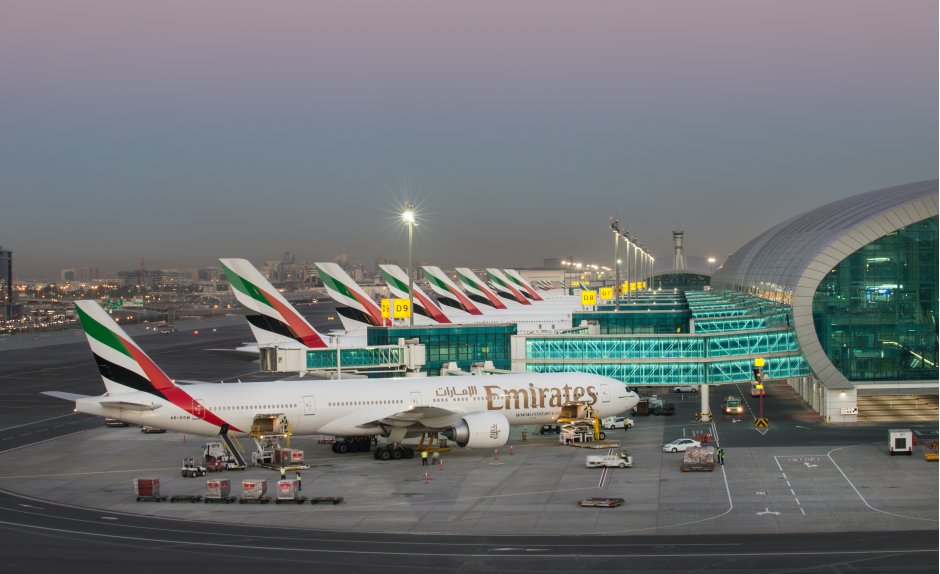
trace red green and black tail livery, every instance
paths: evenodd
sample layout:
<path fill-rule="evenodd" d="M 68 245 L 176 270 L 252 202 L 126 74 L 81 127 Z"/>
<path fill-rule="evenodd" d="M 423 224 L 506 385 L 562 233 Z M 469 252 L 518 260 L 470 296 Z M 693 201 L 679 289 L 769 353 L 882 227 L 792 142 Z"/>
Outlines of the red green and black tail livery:
<path fill-rule="evenodd" d="M 280 343 L 295 341 L 309 348 L 323 348 L 328 346 L 324 338 L 310 324 L 280 293 L 251 263 L 244 259 L 224 258 L 219 260 L 240 304 L 254 313 L 247 317 L 253 333 L 259 345 L 274 345 Z"/>
<path fill-rule="evenodd" d="M 499 309 L 506 309 L 506 305 L 497 296 L 475 273 L 468 268 L 454 268 L 459 280 L 469 297 L 473 301 Z"/>
<path fill-rule="evenodd" d="M 514 287 L 511 283 L 499 269 L 492 268 L 488 268 L 487 272 L 489 279 L 495 290 L 500 296 L 508 300 L 512 300 L 524 305 L 530 305 L 531 303 L 519 290 Z"/>
<path fill-rule="evenodd" d="M 379 326 L 391 324 L 390 320 L 382 317 L 381 310 L 374 300 L 337 264 L 330 262 L 315 262 L 320 278 L 332 299 L 341 305 L 337 309 L 346 330 L 360 329 L 369 326 Z"/>
<path fill-rule="evenodd" d="M 504 269 L 503 271 L 506 278 L 515 285 L 525 295 L 529 298 L 535 301 L 543 301 L 543 298 L 539 295 L 531 284 L 517 271 L 513 269 Z"/>
<path fill-rule="evenodd" d="M 397 265 L 381 264 L 380 271 L 388 286 L 392 295 L 397 298 L 405 299 L 409 298 L 408 276 Z M 416 285 L 412 284 L 414 295 L 414 311 L 439 323 L 447 323 L 451 322 L 439 307 Z"/>
<path fill-rule="evenodd" d="M 440 303 L 457 309 L 461 309 L 472 315 L 482 315 L 483 313 L 457 285 L 437 266 L 422 266 L 425 272 L 425 276 Z"/>
<path fill-rule="evenodd" d="M 156 398 L 163 399 L 203 420 L 208 423 L 221 427 L 227 423 L 200 404 L 181 387 L 177 386 L 123 330 L 111 318 L 95 301 L 75 301 L 75 307 L 109 395 L 118 398 L 122 395 L 136 391 L 151 395 Z M 241 431 L 230 426 L 235 431 Z"/>

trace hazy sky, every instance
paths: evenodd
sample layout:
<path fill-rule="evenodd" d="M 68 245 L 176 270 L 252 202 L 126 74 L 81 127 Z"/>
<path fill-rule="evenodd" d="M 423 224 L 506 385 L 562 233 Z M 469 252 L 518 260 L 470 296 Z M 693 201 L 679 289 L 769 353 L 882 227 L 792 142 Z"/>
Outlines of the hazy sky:
<path fill-rule="evenodd" d="M 817 206 L 864 191 L 938 177 L 938 4 L 936 0 L 546 1 L 252 1 L 4 0 L 0 6 L 0 246 L 13 251 L 16 277 L 54 277 L 62 267 L 91 266 L 104 270 L 133 269 L 142 258 L 156 267 L 212 265 L 219 256 L 240 256 L 259 262 L 291 249 L 301 260 L 326 260 L 343 250 L 370 266 L 377 256 L 407 260 L 407 242 L 396 215 L 402 200 L 413 198 L 420 210 L 415 257 L 444 266 L 536 266 L 545 258 L 572 256 L 604 263 L 613 257 L 607 217 L 616 215 L 661 257 L 671 256 L 671 230 L 680 222 L 689 254 L 723 258 L 772 225 Z"/>

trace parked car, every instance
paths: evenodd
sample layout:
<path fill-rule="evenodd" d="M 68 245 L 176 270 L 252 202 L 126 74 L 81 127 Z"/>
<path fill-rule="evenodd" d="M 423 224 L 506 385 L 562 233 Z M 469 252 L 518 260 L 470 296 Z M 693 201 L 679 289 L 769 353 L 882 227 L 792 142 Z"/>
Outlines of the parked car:
<path fill-rule="evenodd" d="M 682 385 L 673 387 L 673 393 L 694 393 L 698 392 L 697 386 L 689 385 Z"/>
<path fill-rule="evenodd" d="M 628 429 L 633 427 L 634 421 L 630 418 L 619 416 L 615 416 L 611 417 L 608 417 L 602 420 L 601 423 L 602 428 L 611 430 L 616 429 Z"/>
<path fill-rule="evenodd" d="M 106 426 L 111 427 L 125 427 L 129 426 L 128 423 L 118 419 L 109 417 L 105 418 L 105 422 Z"/>
<path fill-rule="evenodd" d="M 150 434 L 165 433 L 167 430 L 160 428 L 146 425 L 141 427 L 141 432 L 144 433 Z"/>
<path fill-rule="evenodd" d="M 663 445 L 663 452 L 684 452 L 690 447 L 697 447 L 702 446 L 700 442 L 693 439 L 686 438 L 682 438 Z"/>

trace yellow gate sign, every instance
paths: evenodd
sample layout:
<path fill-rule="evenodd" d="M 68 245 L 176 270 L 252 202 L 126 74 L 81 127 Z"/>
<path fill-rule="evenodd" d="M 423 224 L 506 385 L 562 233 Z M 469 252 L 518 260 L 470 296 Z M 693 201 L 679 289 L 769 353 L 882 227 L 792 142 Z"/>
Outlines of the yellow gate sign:
<path fill-rule="evenodd" d="M 411 310 L 410 301 L 407 299 L 394 299 L 394 307 L 393 316 L 395 319 L 408 318 L 411 316 Z"/>
<path fill-rule="evenodd" d="M 602 300 L 611 300 L 613 297 L 613 288 L 609 287 L 604 287 L 599 290 L 599 295 Z"/>
<path fill-rule="evenodd" d="M 754 426 L 757 428 L 768 428 L 769 426 L 769 422 L 767 418 L 759 418 L 755 420 Z"/>
<path fill-rule="evenodd" d="M 597 292 L 592 290 L 586 290 L 581 292 L 581 302 L 583 306 L 592 306 L 596 305 L 597 299 Z"/>
<path fill-rule="evenodd" d="M 382 318 L 390 318 L 391 314 L 391 299 L 385 298 L 381 300 L 381 314 Z"/>

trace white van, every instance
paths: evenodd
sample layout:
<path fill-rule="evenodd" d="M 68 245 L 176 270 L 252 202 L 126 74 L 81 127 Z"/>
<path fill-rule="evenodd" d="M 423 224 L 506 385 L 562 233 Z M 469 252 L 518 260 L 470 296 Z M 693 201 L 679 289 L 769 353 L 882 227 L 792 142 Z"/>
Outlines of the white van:
<path fill-rule="evenodd" d="M 629 418 L 621 416 L 613 416 L 602 419 L 601 424 L 602 428 L 610 430 L 617 429 L 628 429 L 633 427 L 634 421 Z"/>
<path fill-rule="evenodd" d="M 889 429 L 889 451 L 892 456 L 900 453 L 912 455 L 913 435 L 911 429 Z"/>

